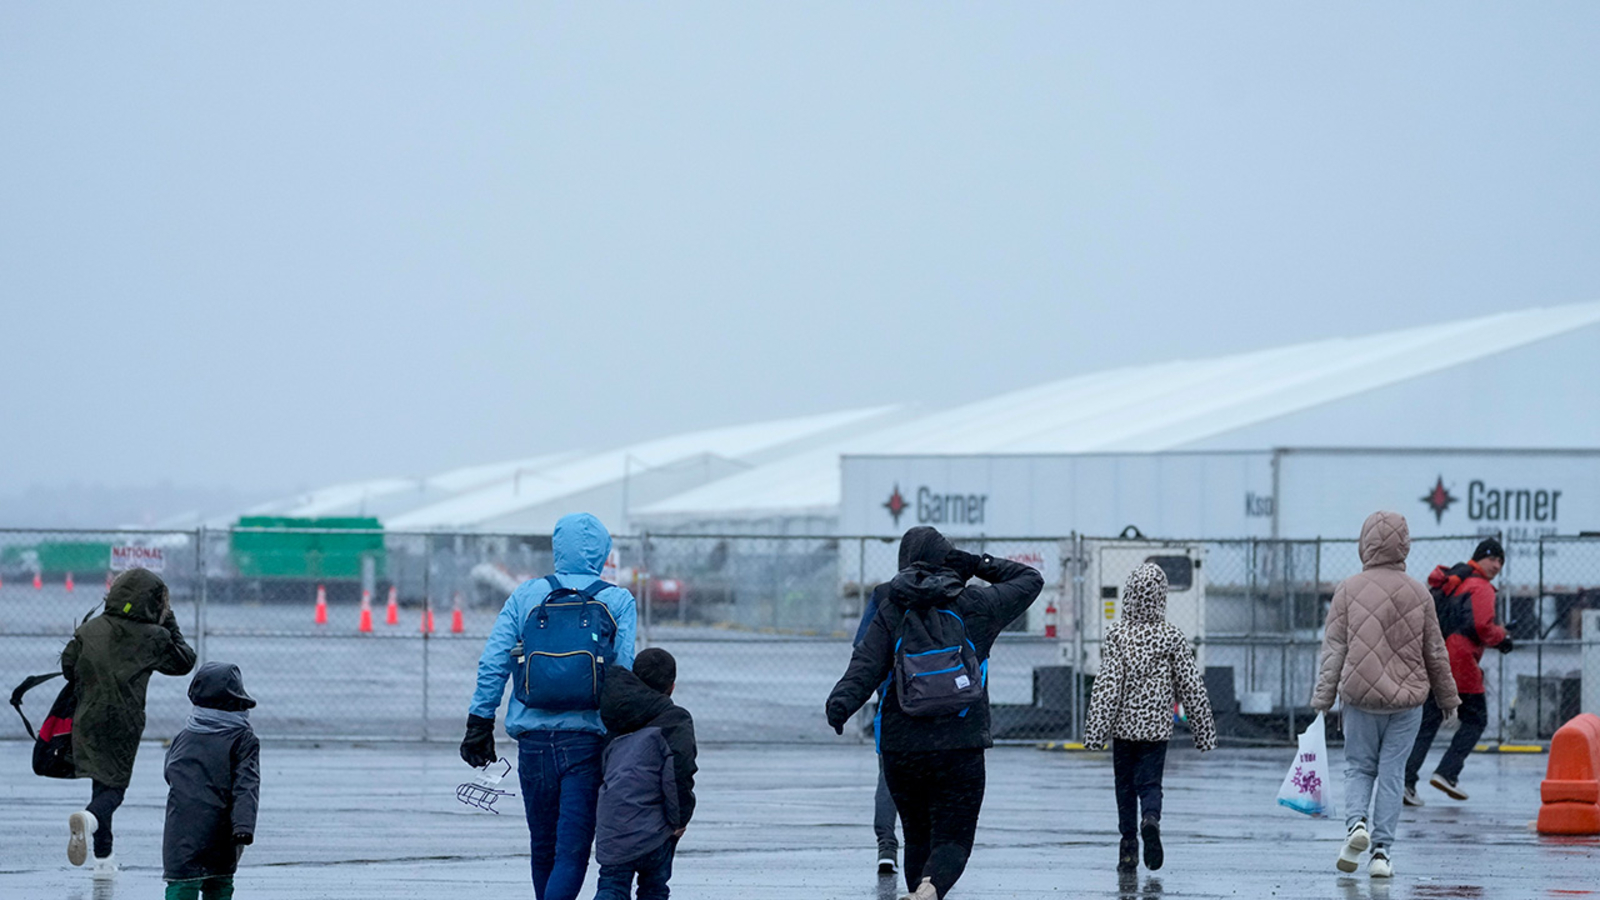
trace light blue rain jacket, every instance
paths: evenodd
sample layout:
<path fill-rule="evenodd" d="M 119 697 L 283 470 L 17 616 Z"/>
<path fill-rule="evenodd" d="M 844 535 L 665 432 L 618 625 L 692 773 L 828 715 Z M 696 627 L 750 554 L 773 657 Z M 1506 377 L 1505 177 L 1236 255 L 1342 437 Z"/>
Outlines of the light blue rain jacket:
<path fill-rule="evenodd" d="M 509 651 L 519 639 L 523 621 L 551 590 L 543 577 L 524 582 L 509 597 L 495 623 L 479 661 L 476 689 L 469 710 L 472 715 L 492 718 L 497 714 L 513 664 Z M 553 552 L 556 578 L 567 588 L 583 589 L 598 579 L 613 544 L 609 533 L 597 518 L 585 512 L 562 517 L 553 532 Z M 504 727 L 513 738 L 527 731 L 546 730 L 605 733 L 598 711 L 548 711 L 526 707 L 511 695 Z M 601 592 L 596 598 L 606 605 L 616 620 L 615 663 L 631 670 L 635 654 L 637 615 L 635 599 L 627 589 L 612 587 Z"/>

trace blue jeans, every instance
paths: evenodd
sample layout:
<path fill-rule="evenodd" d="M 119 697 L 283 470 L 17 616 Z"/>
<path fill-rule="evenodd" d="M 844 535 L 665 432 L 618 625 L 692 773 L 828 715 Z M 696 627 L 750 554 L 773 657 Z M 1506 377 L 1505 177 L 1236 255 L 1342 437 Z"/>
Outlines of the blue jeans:
<path fill-rule="evenodd" d="M 1154 818 L 1158 823 L 1162 813 L 1164 765 L 1168 748 L 1168 742 L 1131 741 L 1114 738 L 1112 742 L 1115 794 L 1117 803 L 1119 832 L 1124 838 L 1137 836 L 1141 818 Z"/>
<path fill-rule="evenodd" d="M 630 900 L 629 896 L 634 874 L 638 875 L 638 900 L 667 900 L 669 893 L 668 882 L 671 876 L 677 838 L 669 838 L 660 848 L 628 864 L 611 866 L 602 864 L 599 871 L 598 889 L 594 900 Z"/>
<path fill-rule="evenodd" d="M 537 900 L 576 900 L 585 878 L 595 833 L 597 794 L 602 779 L 601 764 L 602 737 L 597 734 L 567 731 L 530 731 L 518 736 L 519 752 L 518 767 L 530 837 L 532 880 Z"/>

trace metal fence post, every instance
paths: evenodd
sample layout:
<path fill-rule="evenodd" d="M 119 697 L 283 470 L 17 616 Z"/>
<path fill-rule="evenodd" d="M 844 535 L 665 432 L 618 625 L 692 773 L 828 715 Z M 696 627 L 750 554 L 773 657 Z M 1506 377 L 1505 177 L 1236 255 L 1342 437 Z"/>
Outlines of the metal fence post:
<path fill-rule="evenodd" d="M 868 599 L 865 584 L 865 556 L 866 536 L 858 537 L 858 568 L 857 595 L 858 603 L 854 610 L 856 618 L 864 615 Z"/>
<path fill-rule="evenodd" d="M 425 743 L 430 737 L 429 725 L 430 715 L 430 684 L 431 628 L 423 630 L 422 705 L 422 719 L 421 738 Z M 431 581 L 433 542 L 431 534 L 424 537 L 423 569 L 423 593 L 424 599 L 423 622 L 427 624 L 431 609 Z"/>
<path fill-rule="evenodd" d="M 1074 531 L 1070 539 L 1073 571 L 1072 582 L 1074 637 L 1074 646 L 1072 714 L 1072 727 L 1074 738 L 1079 741 L 1083 741 L 1086 718 L 1082 709 L 1086 683 L 1084 669 L 1086 654 L 1084 638 L 1084 598 L 1086 562 L 1082 535 Z"/>
<path fill-rule="evenodd" d="M 208 598 L 205 560 L 206 544 L 206 528 L 203 524 L 195 532 L 196 548 L 196 573 L 197 583 L 196 606 L 196 654 L 200 663 L 207 661 L 207 642 L 206 637 L 207 619 L 206 615 Z"/>
<path fill-rule="evenodd" d="M 1545 569 L 1544 565 L 1545 545 L 1544 536 L 1540 536 L 1538 546 L 1539 561 L 1537 613 L 1538 617 L 1537 630 L 1538 640 L 1535 646 L 1535 716 L 1533 732 L 1534 739 L 1538 740 L 1544 737 L 1542 728 L 1543 666 L 1543 647 L 1546 634 L 1543 626 L 1542 609 L 1545 593 Z"/>
<path fill-rule="evenodd" d="M 650 544 L 649 533 L 646 531 L 641 534 L 641 567 L 643 571 L 643 604 L 644 608 L 643 625 L 640 632 L 644 649 L 652 646 L 653 606 L 653 588 L 654 574 L 650 564 Z M 684 601 L 680 592 L 679 600 L 680 608 Z"/>

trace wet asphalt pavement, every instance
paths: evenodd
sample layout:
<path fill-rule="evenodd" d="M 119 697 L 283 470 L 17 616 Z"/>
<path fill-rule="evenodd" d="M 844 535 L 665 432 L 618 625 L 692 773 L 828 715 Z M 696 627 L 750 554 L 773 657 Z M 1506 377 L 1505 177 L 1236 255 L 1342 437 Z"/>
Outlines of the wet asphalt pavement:
<path fill-rule="evenodd" d="M 1333 870 L 1343 824 L 1305 818 L 1273 803 L 1292 750 L 1224 750 L 1203 756 L 1173 747 L 1166 778 L 1166 867 L 1119 881 L 1109 756 L 1002 747 L 989 754 L 989 787 L 973 858 L 952 899 L 1057 897 L 1536 898 L 1600 894 L 1600 838 L 1544 840 L 1532 831 L 1546 756 L 1481 754 L 1471 758 L 1461 783 L 1473 799 L 1459 804 L 1426 787 L 1426 808 L 1406 811 L 1394 857 L 1397 875 L 1390 884 Z M 245 852 L 236 893 L 241 898 L 379 898 L 532 897 L 519 799 L 507 798 L 503 816 L 471 810 L 455 801 L 454 788 L 470 774 L 449 744 L 283 744 L 263 746 L 263 796 L 257 844 Z M 698 813 L 680 847 L 672 885 L 676 897 L 716 900 L 895 897 L 904 886 L 876 876 L 870 819 L 876 766 L 869 747 L 853 745 L 789 747 L 702 747 Z M 0 899 L 130 900 L 161 897 L 160 842 L 165 797 L 159 744 L 144 745 L 127 803 L 116 816 L 117 854 L 125 869 L 116 881 L 103 886 L 65 862 L 66 817 L 88 797 L 88 783 L 47 781 L 30 774 L 25 743 L 0 742 Z M 593 896 L 593 866 L 584 896 Z"/>

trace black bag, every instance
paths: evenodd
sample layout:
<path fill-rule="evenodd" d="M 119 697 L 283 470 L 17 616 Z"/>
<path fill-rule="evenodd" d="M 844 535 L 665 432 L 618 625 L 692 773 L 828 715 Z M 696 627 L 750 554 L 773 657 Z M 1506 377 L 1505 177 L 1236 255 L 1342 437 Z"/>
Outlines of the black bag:
<path fill-rule="evenodd" d="M 1461 591 L 1465 580 L 1474 573 L 1472 567 L 1465 562 L 1445 570 L 1445 577 L 1438 586 L 1430 584 L 1430 593 L 1433 599 L 1442 635 L 1447 638 L 1455 633 L 1476 638 L 1476 631 L 1470 597 Z"/>
<path fill-rule="evenodd" d="M 903 616 L 895 646 L 894 678 L 899 702 L 904 714 L 915 717 L 965 715 L 972 704 L 983 698 L 986 690 L 987 660 L 979 660 L 975 646 L 967 636 L 964 619 L 949 609 L 933 608 L 925 611 L 907 610 Z"/>
<path fill-rule="evenodd" d="M 13 691 L 10 702 L 20 716 L 33 744 L 32 766 L 35 774 L 45 777 L 71 779 L 77 777 L 72 753 L 72 729 L 77 697 L 75 683 L 68 681 L 60 690 L 36 733 L 22 708 L 22 698 L 31 689 L 63 674 L 56 672 L 28 677 Z"/>

